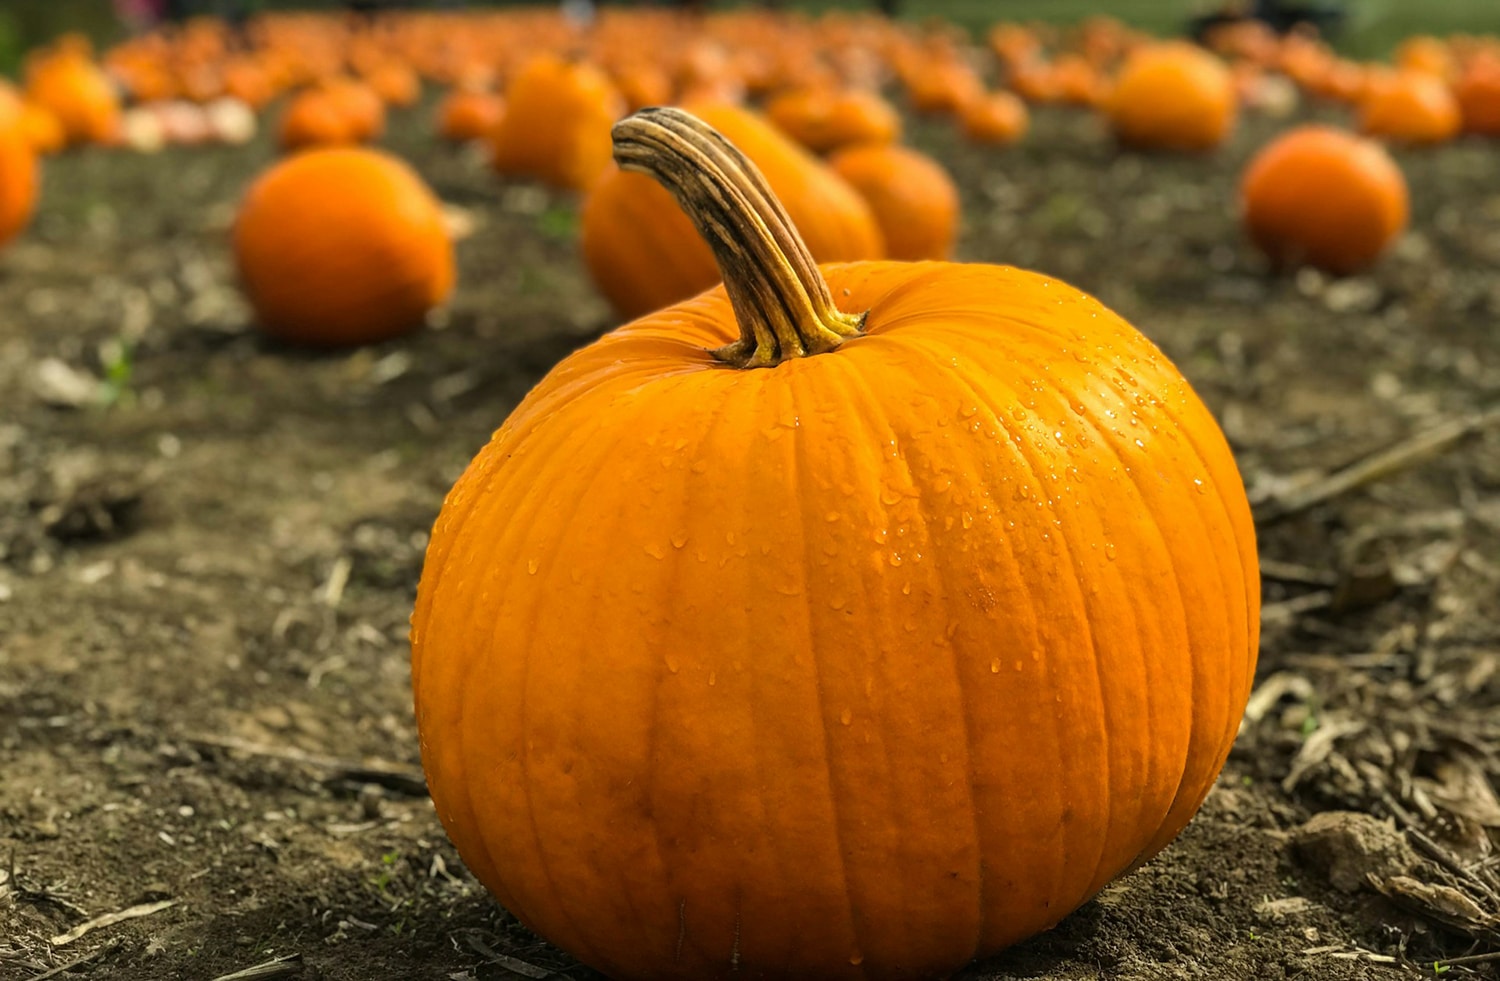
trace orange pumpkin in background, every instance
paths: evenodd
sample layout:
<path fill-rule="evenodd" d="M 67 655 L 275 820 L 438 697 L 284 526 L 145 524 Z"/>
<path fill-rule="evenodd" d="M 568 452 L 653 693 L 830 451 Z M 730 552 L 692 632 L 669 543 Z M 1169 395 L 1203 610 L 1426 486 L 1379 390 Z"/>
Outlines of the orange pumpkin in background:
<path fill-rule="evenodd" d="M 625 103 L 603 72 L 586 62 L 569 62 L 550 54 L 532 58 L 511 81 L 505 92 L 506 111 L 492 135 L 492 161 L 495 169 L 503 175 L 535 178 L 560 189 L 585 190 L 595 181 L 610 164 L 609 128 L 625 111 Z"/>
<path fill-rule="evenodd" d="M 633 111 L 648 106 L 663 105 L 673 100 L 673 85 L 671 77 L 656 64 L 646 61 L 633 61 L 616 67 L 611 73 L 611 78 L 629 110 Z"/>
<path fill-rule="evenodd" d="M 1372 78 L 1360 105 L 1359 126 L 1365 134 L 1408 144 L 1436 144 L 1446 142 L 1458 134 L 1462 125 L 1462 115 L 1459 104 L 1448 84 L 1440 77 L 1423 71 L 1404 70 Z"/>
<path fill-rule="evenodd" d="M 120 132 L 120 97 L 111 80 L 94 62 L 86 43 L 66 39 L 54 50 L 40 53 L 29 60 L 25 92 L 26 98 L 37 103 L 52 113 L 61 125 L 70 145 L 86 143 L 106 144 L 117 140 Z"/>
<path fill-rule="evenodd" d="M 1307 263 L 1338 275 L 1354 274 L 1372 264 L 1405 228 L 1410 210 L 1406 182 L 1398 166 L 1378 143 L 1329 126 L 1313 124 L 1292 129 L 1261 150 L 1252 160 L 1242 180 L 1241 196 L 1244 221 L 1251 239 L 1279 266 Z"/>
<path fill-rule="evenodd" d="M 386 122 L 385 104 L 375 90 L 365 82 L 349 77 L 341 76 L 324 80 L 317 89 L 326 94 L 349 125 L 354 139 L 359 142 L 375 141 L 384 133 Z"/>
<path fill-rule="evenodd" d="M 498 126 L 505 109 L 503 98 L 493 92 L 455 89 L 446 96 L 438 107 L 438 132 L 443 139 L 452 142 L 465 142 L 484 139 L 490 136 Z"/>
<path fill-rule="evenodd" d="M 912 109 L 920 113 L 937 114 L 956 114 L 974 99 L 983 96 L 984 86 L 974 69 L 961 61 L 935 57 L 922 59 L 902 77 Z"/>
<path fill-rule="evenodd" d="M 864 144 L 888 144 L 900 139 L 901 120 L 894 107 L 876 93 L 863 90 L 814 87 L 786 92 L 772 99 L 766 106 L 766 114 L 770 121 L 805 147 L 816 153 L 827 153 L 842 147 Z"/>
<path fill-rule="evenodd" d="M 965 136 L 972 142 L 995 145 L 1010 145 L 1023 138 L 1029 127 L 1030 117 L 1025 103 L 1011 92 L 997 91 L 975 100 L 965 108 L 961 117 L 961 123 Z"/>
<path fill-rule="evenodd" d="M 1139 148 L 1178 151 L 1207 151 L 1220 145 L 1233 129 L 1237 114 L 1237 98 L 1233 78 L 1225 64 L 1214 55 L 1186 42 L 1163 42 L 1139 48 L 1125 62 L 1105 103 L 1105 112 L 1116 136 L 1125 144 Z"/>
<path fill-rule="evenodd" d="M 951 254 L 959 223 L 960 205 L 959 193 L 950 175 L 936 160 L 913 149 L 894 144 L 853 146 L 830 157 L 829 166 L 860 193 L 870 206 L 882 234 L 887 258 L 902 260 L 947 259 Z"/>
<path fill-rule="evenodd" d="M 40 155 L 51 155 L 60 151 L 66 146 L 67 135 L 56 115 L 40 104 L 27 100 L 20 104 L 20 120 L 22 128 L 33 148 Z"/>
<path fill-rule="evenodd" d="M 363 81 L 380 99 L 386 106 L 409 107 L 414 105 L 420 100 L 422 91 L 420 78 L 409 68 L 395 63 L 385 63 L 374 68 L 363 76 Z"/>
<path fill-rule="evenodd" d="M 426 313 L 447 298 L 455 279 L 453 250 L 440 204 L 416 173 L 402 161 L 377 151 L 361 148 L 325 148 L 298 154 L 277 164 L 255 181 L 242 202 L 234 230 L 234 252 L 241 280 L 260 327 L 273 336 L 292 343 L 331 348 L 385 340 L 420 326 Z"/>
<path fill-rule="evenodd" d="M 1118 875 L 1147 861 L 1179 833 L 1203 801 L 1232 747 L 1251 686 L 1258 646 L 1260 583 L 1251 513 L 1233 455 L 1205 405 L 1148 338 L 1089 296 L 1042 274 L 980 264 L 865 262 L 816 266 L 752 164 L 674 110 L 654 110 L 616 127 L 619 161 L 668 183 L 712 243 L 727 285 L 624 326 L 562 361 L 527 395 L 449 493 L 432 532 L 412 620 L 412 680 L 423 764 L 438 816 L 472 872 L 526 926 L 619 981 L 935 979 L 1055 924 Z"/>
<path fill-rule="evenodd" d="M 34 212 L 39 190 L 40 173 L 35 150 L 24 122 L 20 100 L 4 88 L 0 88 L 0 247 L 4 247 L 28 225 Z"/>
<path fill-rule="evenodd" d="M 278 133 L 278 144 L 285 152 L 307 148 L 354 144 L 361 142 L 355 125 L 337 99 L 325 91 L 316 88 L 297 93 L 288 103 L 281 117 Z"/>
<path fill-rule="evenodd" d="M 720 277 L 711 251 L 663 187 L 642 175 L 611 168 L 591 190 L 581 216 L 581 249 L 593 281 L 621 317 L 634 317 L 687 298 L 716 284 Z M 825 262 L 884 256 L 884 246 L 874 213 L 859 193 L 841 177 L 754 112 L 735 106 L 712 104 L 691 106 L 692 110 L 733 141 L 754 160 L 801 231 L 814 256 Z"/>
<path fill-rule="evenodd" d="M 1471 134 L 1500 137 L 1500 54 L 1486 54 L 1478 57 L 1465 68 L 1454 87 L 1455 97 L 1460 106 L 1463 130 Z"/>
<path fill-rule="evenodd" d="M 1432 36 L 1420 35 L 1405 39 L 1397 48 L 1393 59 L 1400 69 L 1422 72 L 1446 81 L 1452 79 L 1456 73 L 1456 64 L 1452 53 L 1447 44 Z"/>

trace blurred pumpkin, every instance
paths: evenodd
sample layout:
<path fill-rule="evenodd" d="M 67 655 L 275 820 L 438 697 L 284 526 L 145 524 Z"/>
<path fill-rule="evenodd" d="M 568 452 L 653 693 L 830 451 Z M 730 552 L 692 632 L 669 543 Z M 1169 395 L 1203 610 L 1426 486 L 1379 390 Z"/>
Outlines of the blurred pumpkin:
<path fill-rule="evenodd" d="M 968 65 L 960 61 L 940 58 L 923 59 L 903 78 L 908 98 L 913 109 L 920 113 L 941 114 L 956 114 L 974 99 L 984 95 L 984 86 L 976 72 Z"/>
<path fill-rule="evenodd" d="M 363 344 L 395 336 L 421 325 L 425 314 L 448 297 L 455 279 L 453 250 L 440 203 L 410 166 L 395 158 L 370 149 L 341 147 L 309 150 L 276 164 L 253 183 L 241 204 L 232 239 L 241 282 L 261 328 L 273 336 L 292 343 L 327 347 Z"/>
<path fill-rule="evenodd" d="M 947 259 L 951 253 L 959 224 L 960 202 L 957 189 L 949 173 L 937 161 L 913 149 L 893 144 L 848 147 L 828 159 L 833 170 L 860 193 L 872 210 L 884 241 L 886 257 L 899 260 Z"/>
<path fill-rule="evenodd" d="M 585 62 L 569 62 L 550 54 L 532 58 L 511 81 L 505 92 L 506 111 L 491 135 L 492 164 L 500 174 L 535 178 L 560 189 L 586 190 L 610 164 L 609 126 L 626 111 L 623 99 L 600 70 Z"/>
<path fill-rule="evenodd" d="M 1179 151 L 1204 151 L 1216 147 L 1230 134 L 1236 120 L 1237 100 L 1233 78 L 1221 59 L 1186 42 L 1164 42 L 1140 48 L 1127 59 L 1106 101 L 1105 112 L 1115 133 L 1124 144 L 1140 148 Z"/>
<path fill-rule="evenodd" d="M 767 104 L 765 112 L 770 121 L 805 147 L 819 154 L 858 144 L 884 144 L 896 141 L 901 134 L 901 120 L 895 109 L 876 93 L 861 90 L 814 87 L 786 92 L 774 98 Z"/>
<path fill-rule="evenodd" d="M 1410 144 L 1438 144 L 1453 139 L 1461 129 L 1462 117 L 1459 104 L 1447 83 L 1436 75 L 1409 69 L 1373 78 L 1360 105 L 1359 125 L 1365 134 Z"/>
<path fill-rule="evenodd" d="M 1448 45 L 1437 38 L 1426 35 L 1418 35 L 1406 39 L 1396 48 L 1394 63 L 1401 69 L 1426 73 L 1445 81 L 1452 79 L 1456 72 L 1456 64 Z"/>
<path fill-rule="evenodd" d="M 451 142 L 464 142 L 486 139 L 495 131 L 504 113 L 504 100 L 497 94 L 485 91 L 455 89 L 445 96 L 438 108 L 438 130 L 442 139 Z"/>
<path fill-rule="evenodd" d="M 281 117 L 278 134 L 278 143 L 284 151 L 293 151 L 311 147 L 324 147 L 360 143 L 355 124 L 339 102 L 327 92 L 320 89 L 308 89 L 295 94 L 288 103 Z"/>
<path fill-rule="evenodd" d="M 27 98 L 51 112 L 61 125 L 69 144 L 108 143 L 118 138 L 121 112 L 119 95 L 110 79 L 93 61 L 82 46 L 69 46 L 58 50 L 43 53 L 29 62 L 25 92 Z"/>
<path fill-rule="evenodd" d="M 1019 141 L 1026 133 L 1029 127 L 1029 113 L 1024 102 L 1014 94 L 998 90 L 975 100 L 962 112 L 961 123 L 965 136 L 972 142 L 995 145 L 1008 145 Z"/>
<path fill-rule="evenodd" d="M 48 108 L 29 100 L 25 100 L 20 104 L 21 126 L 34 150 L 40 155 L 52 155 L 66 147 L 67 135 L 59 119 Z"/>
<path fill-rule="evenodd" d="M 34 212 L 39 191 L 40 173 L 35 150 L 23 119 L 21 101 L 7 92 L 0 89 L 0 247 L 4 247 L 28 225 Z"/>
<path fill-rule="evenodd" d="M 635 317 L 691 296 L 716 284 L 719 274 L 711 251 L 665 190 L 647 177 L 612 168 L 591 189 L 581 215 L 581 248 L 592 279 L 621 317 Z M 879 257 L 885 253 L 880 231 L 870 207 L 853 187 L 756 113 L 733 105 L 692 105 L 691 110 L 728 137 L 756 163 L 799 228 L 811 251 L 821 262 Z"/>
<path fill-rule="evenodd" d="M 673 100 L 673 86 L 671 78 L 660 66 L 648 61 L 633 61 L 614 69 L 611 76 L 628 109 L 632 111 L 649 106 L 665 105 Z"/>
<path fill-rule="evenodd" d="M 1486 136 L 1500 136 L 1500 55 L 1484 55 L 1477 58 L 1467 66 L 1454 86 L 1455 97 L 1460 106 L 1463 130 L 1468 133 Z"/>
<path fill-rule="evenodd" d="M 439 818 L 472 872 L 529 928 L 620 981 L 935 979 L 1046 928 L 1170 843 L 1202 803 L 1232 747 L 1255 672 L 1261 588 L 1251 513 L 1230 446 L 1189 384 L 1146 337 L 1091 297 L 1040 273 L 980 264 L 865 262 L 817 266 L 753 165 L 670 110 L 654 110 L 616 127 L 619 161 L 668 183 L 712 243 L 727 285 L 622 327 L 564 360 L 517 407 L 453 487 L 432 530 L 411 623 L 412 679 L 423 766 Z M 1047 487 L 1050 474 L 1066 475 L 1066 494 Z"/>
<path fill-rule="evenodd" d="M 1243 219 L 1252 241 L 1278 265 L 1295 265 L 1304 262 L 1338 275 L 1354 274 L 1372 264 L 1406 227 L 1409 209 L 1407 185 L 1399 167 L 1379 144 L 1329 126 L 1314 124 L 1292 129 L 1265 147 L 1252 159 L 1244 175 L 1241 188 Z"/>
<path fill-rule="evenodd" d="M 364 83 L 388 106 L 407 107 L 415 105 L 421 99 L 421 82 L 416 73 L 409 68 L 402 65 L 388 62 L 374 68 L 363 76 Z"/>
<path fill-rule="evenodd" d="M 365 82 L 346 76 L 338 76 L 324 80 L 317 89 L 326 94 L 350 127 L 353 138 L 359 142 L 368 142 L 379 138 L 384 132 L 386 120 L 385 104 L 375 90 Z"/>

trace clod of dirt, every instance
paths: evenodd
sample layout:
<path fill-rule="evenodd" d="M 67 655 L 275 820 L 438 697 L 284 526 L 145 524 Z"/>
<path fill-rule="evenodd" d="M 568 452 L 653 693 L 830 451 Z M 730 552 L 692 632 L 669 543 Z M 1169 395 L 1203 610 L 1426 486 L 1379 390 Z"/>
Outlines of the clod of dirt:
<path fill-rule="evenodd" d="M 1353 893 L 1367 887 L 1371 875 L 1383 880 L 1411 872 L 1419 864 L 1419 859 L 1393 823 L 1359 812 L 1329 811 L 1316 814 L 1293 833 L 1292 841 L 1299 854 L 1308 865 L 1325 874 L 1334 887 L 1344 892 Z"/>

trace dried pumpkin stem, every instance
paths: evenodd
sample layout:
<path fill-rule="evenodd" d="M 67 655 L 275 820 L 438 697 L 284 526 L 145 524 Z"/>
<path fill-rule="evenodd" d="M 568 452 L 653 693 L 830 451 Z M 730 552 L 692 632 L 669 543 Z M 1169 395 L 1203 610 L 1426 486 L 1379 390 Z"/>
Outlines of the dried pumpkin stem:
<path fill-rule="evenodd" d="M 758 168 L 724 137 L 699 118 L 676 108 L 645 108 L 613 126 L 614 155 L 621 168 L 649 174 L 671 192 L 713 251 L 741 331 L 741 339 L 712 352 L 716 358 L 740 368 L 770 367 L 784 360 L 828 351 L 861 332 L 864 316 L 838 310 L 809 250 Z"/>

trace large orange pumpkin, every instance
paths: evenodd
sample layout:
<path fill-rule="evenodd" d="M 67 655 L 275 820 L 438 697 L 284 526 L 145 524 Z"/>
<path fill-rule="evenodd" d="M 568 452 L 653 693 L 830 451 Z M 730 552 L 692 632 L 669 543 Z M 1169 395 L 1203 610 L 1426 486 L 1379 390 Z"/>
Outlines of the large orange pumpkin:
<path fill-rule="evenodd" d="M 987 265 L 875 262 L 815 266 L 752 164 L 674 110 L 649 110 L 615 128 L 619 161 L 667 180 L 713 243 L 728 285 L 625 326 L 559 363 L 520 404 L 450 492 L 433 530 L 412 621 L 412 672 L 423 761 L 438 815 L 471 870 L 524 924 L 621 981 L 933 979 L 1047 927 L 1171 841 L 1202 803 L 1234 740 L 1256 661 L 1260 591 L 1253 525 L 1235 461 L 1212 417 L 1180 374 L 1146 338 L 1096 300 L 1041 274 Z"/>
<path fill-rule="evenodd" d="M 35 208 L 39 187 L 39 170 L 34 147 L 26 130 L 20 101 L 0 88 L 0 247 L 4 246 L 21 232 L 29 223 Z"/>
<path fill-rule="evenodd" d="M 426 312 L 447 298 L 455 278 L 453 252 L 440 204 L 413 169 L 394 157 L 364 148 L 327 148 L 307 151 L 279 163 L 255 181 L 241 205 L 234 232 L 235 254 L 243 286 L 261 327 L 274 336 L 295 343 L 317 346 L 342 346 L 383 340 L 419 326 Z"/>
<path fill-rule="evenodd" d="M 720 281 L 712 252 L 663 188 L 643 175 L 612 169 L 591 189 L 581 216 L 581 246 L 592 280 L 622 317 L 634 317 L 689 297 Z M 692 109 L 742 148 L 765 174 L 815 256 L 822 261 L 878 258 L 885 254 L 879 228 L 870 207 L 848 183 L 758 115 L 733 105 L 694 105 Z"/>
<path fill-rule="evenodd" d="M 1408 188 L 1399 167 L 1379 144 L 1329 126 L 1309 124 L 1287 132 L 1261 150 L 1249 164 L 1242 182 L 1242 205 L 1245 224 L 1252 240 L 1275 262 L 1283 266 L 1305 262 L 1339 275 L 1354 273 L 1373 263 L 1406 226 L 1409 212 Z"/>
<path fill-rule="evenodd" d="M 605 75 L 592 65 L 582 62 L 571 63 L 551 55 L 541 55 L 528 62 L 505 89 L 506 112 L 492 134 L 492 163 L 501 174 L 536 178 L 559 188 L 586 190 L 610 164 L 609 127 L 625 110 L 624 101 Z"/>
<path fill-rule="evenodd" d="M 1408 69 L 1387 75 L 1372 78 L 1360 106 L 1360 128 L 1365 134 L 1410 144 L 1438 144 L 1452 139 L 1460 131 L 1462 120 L 1460 106 L 1449 86 L 1443 79 L 1427 72 Z"/>
<path fill-rule="evenodd" d="M 951 254 L 958 227 L 960 208 L 959 193 L 949 173 L 936 160 L 913 149 L 894 144 L 853 146 L 828 159 L 832 169 L 858 191 L 870 206 L 884 240 L 887 258 L 902 260 L 947 259 Z"/>
<path fill-rule="evenodd" d="M 1122 142 L 1136 147 L 1180 151 L 1204 151 L 1218 146 L 1232 130 L 1236 119 L 1237 99 L 1233 78 L 1224 63 L 1210 53 L 1185 42 L 1166 42 L 1138 48 L 1127 60 L 1105 102 L 1105 110 L 1114 131 Z"/>

